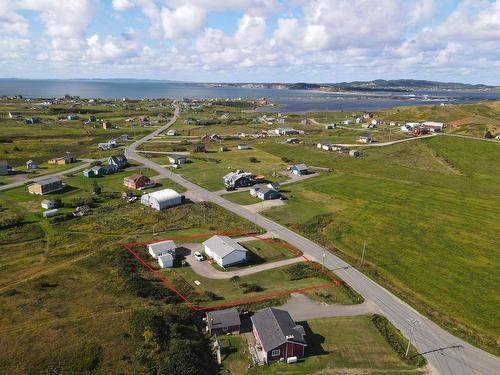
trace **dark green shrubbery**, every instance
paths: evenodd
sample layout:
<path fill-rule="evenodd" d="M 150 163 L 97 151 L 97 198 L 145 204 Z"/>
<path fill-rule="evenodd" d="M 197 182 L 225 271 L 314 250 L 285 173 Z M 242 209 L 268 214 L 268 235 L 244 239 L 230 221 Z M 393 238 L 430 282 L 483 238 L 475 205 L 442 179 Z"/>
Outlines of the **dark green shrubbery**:
<path fill-rule="evenodd" d="M 375 326 L 389 344 L 396 352 L 402 360 L 411 365 L 422 367 L 427 363 L 425 358 L 420 354 L 417 351 L 412 345 L 407 359 L 405 356 L 407 341 L 398 329 L 393 326 L 388 320 L 388 319 L 375 313 L 372 317 L 372 321 Z"/>

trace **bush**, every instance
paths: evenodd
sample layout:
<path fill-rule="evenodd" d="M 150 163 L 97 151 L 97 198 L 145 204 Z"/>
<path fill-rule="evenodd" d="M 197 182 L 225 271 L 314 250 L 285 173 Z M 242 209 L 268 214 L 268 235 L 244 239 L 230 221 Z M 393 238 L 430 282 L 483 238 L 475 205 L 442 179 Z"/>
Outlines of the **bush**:
<path fill-rule="evenodd" d="M 264 290 L 262 287 L 256 284 L 242 283 L 240 284 L 239 285 L 240 289 L 242 290 L 244 294 L 252 292 L 259 292 Z"/>
<path fill-rule="evenodd" d="M 252 163 L 257 163 L 258 161 L 256 157 L 249 157 L 249 161 Z"/>
<path fill-rule="evenodd" d="M 285 163 L 292 163 L 292 160 L 286 157 L 282 157 L 281 160 Z"/>
<path fill-rule="evenodd" d="M 91 206 L 94 202 L 95 201 L 93 197 L 75 197 L 77 198 L 73 198 L 69 203 L 70 207 L 76 208 L 76 207 L 80 206 L 87 205 Z"/>
<path fill-rule="evenodd" d="M 239 283 L 241 280 L 240 276 L 236 275 L 230 278 L 231 283 L 232 282 L 235 283 Z"/>
<path fill-rule="evenodd" d="M 401 332 L 390 323 L 387 318 L 377 314 L 374 314 L 371 320 L 377 329 L 389 344 L 396 352 L 403 361 L 411 365 L 422 367 L 427 363 L 425 358 L 411 345 L 408 359 L 405 355 L 407 342 Z"/>

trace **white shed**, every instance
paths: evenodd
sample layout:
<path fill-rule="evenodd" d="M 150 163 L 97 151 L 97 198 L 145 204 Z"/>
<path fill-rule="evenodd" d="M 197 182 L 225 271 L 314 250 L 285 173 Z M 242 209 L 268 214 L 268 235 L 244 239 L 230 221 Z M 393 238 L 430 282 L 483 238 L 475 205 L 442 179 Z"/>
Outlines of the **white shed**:
<path fill-rule="evenodd" d="M 42 214 L 43 217 L 46 218 L 52 217 L 57 215 L 58 213 L 58 209 L 52 209 L 50 210 L 44 211 Z"/>
<path fill-rule="evenodd" d="M 55 202 L 51 200 L 49 200 L 45 199 L 47 200 L 42 200 L 41 205 L 41 207 L 48 210 L 54 208 L 55 208 Z"/>
<path fill-rule="evenodd" d="M 182 196 L 175 191 L 171 189 L 165 189 L 147 194 L 145 194 L 141 197 L 141 204 L 148 206 L 159 211 L 166 208 L 177 205 L 182 204 L 183 200 L 183 196 Z"/>
<path fill-rule="evenodd" d="M 169 254 L 165 254 L 158 257 L 158 264 L 159 264 L 161 268 L 172 268 L 173 266 L 173 262 L 174 258 L 173 255 Z"/>
<path fill-rule="evenodd" d="M 203 243 L 206 255 L 216 261 L 219 266 L 226 267 L 236 264 L 246 262 L 248 250 L 234 240 L 226 236 L 221 236 L 217 235 L 212 237 Z"/>
<path fill-rule="evenodd" d="M 174 241 L 170 240 L 167 240 L 163 241 L 152 243 L 148 245 L 148 250 L 151 256 L 155 259 L 156 259 L 161 256 L 166 254 L 170 254 L 175 256 L 176 250 L 176 245 Z"/>

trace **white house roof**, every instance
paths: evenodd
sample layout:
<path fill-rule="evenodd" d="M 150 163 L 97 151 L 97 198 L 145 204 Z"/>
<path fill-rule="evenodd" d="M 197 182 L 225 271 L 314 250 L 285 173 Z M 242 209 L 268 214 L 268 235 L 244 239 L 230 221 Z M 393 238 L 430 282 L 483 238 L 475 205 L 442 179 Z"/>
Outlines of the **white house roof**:
<path fill-rule="evenodd" d="M 147 194 L 146 194 L 142 197 L 147 196 L 149 196 L 149 198 L 153 198 L 157 200 L 158 201 L 167 201 L 167 200 L 179 198 L 181 196 L 177 192 L 171 189 L 165 189 Z"/>
<path fill-rule="evenodd" d="M 158 262 L 161 263 L 170 262 L 174 260 L 174 256 L 168 253 L 160 256 L 158 256 Z"/>
<path fill-rule="evenodd" d="M 234 240 L 226 236 L 221 236 L 217 235 L 212 237 L 202 244 L 209 247 L 212 252 L 216 254 L 221 258 L 223 258 L 231 253 L 236 250 L 241 251 L 248 252 L 244 247 Z"/>
<path fill-rule="evenodd" d="M 152 252 L 156 255 L 163 253 L 167 251 L 171 251 L 176 249 L 176 245 L 174 241 L 170 240 L 166 240 L 166 241 L 157 242 L 149 244 L 148 247 Z"/>

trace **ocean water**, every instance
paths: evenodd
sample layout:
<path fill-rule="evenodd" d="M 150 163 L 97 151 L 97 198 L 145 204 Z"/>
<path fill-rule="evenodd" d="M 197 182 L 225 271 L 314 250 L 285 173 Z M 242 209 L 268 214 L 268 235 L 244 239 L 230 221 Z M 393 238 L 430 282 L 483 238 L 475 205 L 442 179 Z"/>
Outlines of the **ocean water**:
<path fill-rule="evenodd" d="M 128 98 L 132 99 L 183 98 L 197 98 L 201 99 L 216 98 L 256 98 L 265 97 L 279 106 L 264 108 L 260 110 L 295 112 L 332 110 L 373 110 L 408 105 L 418 105 L 448 103 L 456 104 L 469 103 L 486 100 L 500 99 L 500 93 L 445 91 L 417 91 L 410 94 L 397 92 L 391 93 L 384 92 L 376 93 L 328 93 L 298 90 L 288 90 L 234 87 L 220 87 L 199 83 L 185 83 L 158 81 L 124 80 L 44 80 L 0 79 L 0 96 L 22 95 L 27 98 L 43 98 L 62 97 L 67 94 L 84 98 L 98 98 L 115 99 Z"/>

